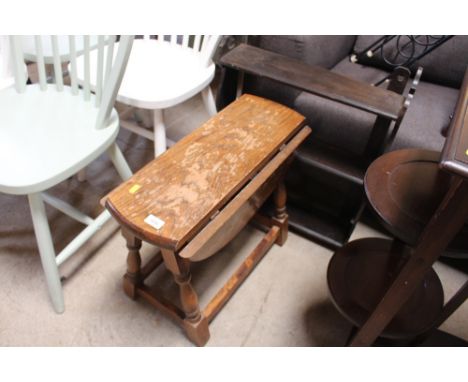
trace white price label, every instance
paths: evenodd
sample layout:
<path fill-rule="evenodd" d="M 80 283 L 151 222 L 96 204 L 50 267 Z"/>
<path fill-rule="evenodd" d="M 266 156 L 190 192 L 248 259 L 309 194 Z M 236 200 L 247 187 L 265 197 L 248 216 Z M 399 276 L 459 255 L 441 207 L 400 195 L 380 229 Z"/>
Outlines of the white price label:
<path fill-rule="evenodd" d="M 164 221 L 157 217 L 151 214 L 144 219 L 144 222 L 156 229 L 158 230 L 162 228 L 165 223 Z"/>

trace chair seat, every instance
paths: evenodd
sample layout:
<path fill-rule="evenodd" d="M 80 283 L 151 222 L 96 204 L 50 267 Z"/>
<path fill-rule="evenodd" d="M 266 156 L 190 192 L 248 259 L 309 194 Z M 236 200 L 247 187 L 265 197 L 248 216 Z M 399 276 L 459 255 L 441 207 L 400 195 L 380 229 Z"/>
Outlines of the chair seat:
<path fill-rule="evenodd" d="M 117 96 L 117 100 L 131 106 L 148 109 L 164 109 L 175 105 L 186 100 L 200 92 L 210 83 L 214 76 L 215 68 L 214 63 L 205 68 L 199 54 L 194 53 L 192 49 L 186 49 L 179 45 L 155 40 L 135 40 L 132 49 L 124 77 Z M 83 73 L 84 58 L 82 56 L 77 59 L 77 64 L 79 76 Z M 97 59 L 97 51 L 93 50 L 90 55 L 91 68 L 98 67 L 94 64 Z M 95 83 L 96 73 L 91 69 L 91 82 Z"/>
<path fill-rule="evenodd" d="M 72 95 L 70 87 L 65 86 L 63 92 L 58 92 L 54 85 L 48 85 L 47 91 L 41 91 L 38 85 L 28 85 L 24 93 L 19 94 L 13 87 L 0 91 L 0 161 L 3 165 L 0 171 L 0 192 L 15 194 L 25 194 L 41 191 L 52 186 L 74 174 L 93 160 L 108 146 L 112 144 L 118 132 L 118 116 L 114 109 L 107 127 L 102 129 L 95 129 L 96 117 L 99 109 L 94 106 L 94 98 L 84 102 L 82 94 Z"/>

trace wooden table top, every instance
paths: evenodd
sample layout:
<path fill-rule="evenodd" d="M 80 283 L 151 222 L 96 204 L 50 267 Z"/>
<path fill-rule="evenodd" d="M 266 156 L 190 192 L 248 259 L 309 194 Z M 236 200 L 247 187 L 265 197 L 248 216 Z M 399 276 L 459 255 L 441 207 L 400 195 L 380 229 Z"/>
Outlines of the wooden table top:
<path fill-rule="evenodd" d="M 299 60 L 269 51 L 245 44 L 241 44 L 221 57 L 221 64 L 252 74 L 268 78 L 329 99 L 378 115 L 396 120 L 402 112 L 405 100 L 403 96 L 392 91 L 364 83 L 315 65 L 310 65 Z"/>
<path fill-rule="evenodd" d="M 369 204 L 380 219 L 385 228 L 401 241 L 411 246 L 416 246 L 423 231 L 448 192 L 453 179 L 452 174 L 440 170 L 439 165 L 441 153 L 436 151 L 421 149 L 403 149 L 387 153 L 376 160 L 369 166 L 365 177 L 364 186 Z M 465 224 L 445 250 L 444 255 L 449 257 L 466 258 L 468 253 L 468 224 Z"/>
<path fill-rule="evenodd" d="M 305 123 L 305 118 L 293 110 L 269 100 L 245 94 L 160 156 L 152 161 L 135 174 L 132 178 L 122 184 L 104 198 L 105 206 L 122 225 L 129 228 L 136 234 L 150 243 L 173 250 L 179 249 L 209 222 L 210 218 L 230 200 L 278 151 Z M 149 225 L 145 220 L 151 215 L 155 218 L 149 219 Z M 154 228 L 163 223 L 159 229 Z"/>

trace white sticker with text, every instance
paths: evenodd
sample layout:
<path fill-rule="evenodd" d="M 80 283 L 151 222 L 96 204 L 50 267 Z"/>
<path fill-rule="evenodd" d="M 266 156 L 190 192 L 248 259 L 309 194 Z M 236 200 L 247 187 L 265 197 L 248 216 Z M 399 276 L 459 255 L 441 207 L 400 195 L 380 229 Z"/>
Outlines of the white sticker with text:
<path fill-rule="evenodd" d="M 144 222 L 156 229 L 158 230 L 162 228 L 165 223 L 164 221 L 155 216 L 151 214 L 144 219 Z"/>

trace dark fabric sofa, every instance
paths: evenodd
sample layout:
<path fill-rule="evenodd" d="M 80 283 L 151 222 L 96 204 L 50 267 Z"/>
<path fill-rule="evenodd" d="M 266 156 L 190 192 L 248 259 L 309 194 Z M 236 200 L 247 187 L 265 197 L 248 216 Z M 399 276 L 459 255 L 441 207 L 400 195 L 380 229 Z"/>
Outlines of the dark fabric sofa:
<path fill-rule="evenodd" d="M 441 132 L 448 126 L 450 116 L 454 109 L 458 92 L 468 60 L 468 36 L 455 36 L 415 64 L 411 69 L 421 65 L 424 71 L 415 96 L 403 121 L 397 137 L 390 150 L 408 147 L 417 147 L 440 150 L 445 139 Z M 373 122 L 374 118 L 367 113 L 326 100 L 322 98 L 265 80 L 251 77 L 247 80 L 245 90 L 277 100 L 297 110 L 306 116 L 314 130 L 314 135 L 309 139 L 319 139 L 357 153 L 361 152 Z M 265 49 L 299 59 L 310 64 L 322 66 L 336 72 L 364 82 L 373 83 L 386 76 L 390 68 L 379 57 L 373 57 L 362 63 L 352 63 L 349 56 L 356 50 L 360 51 L 379 36 L 255 36 L 250 39 L 250 43 Z"/>
<path fill-rule="evenodd" d="M 445 139 L 444 134 L 455 106 L 458 93 L 468 61 L 468 36 L 455 36 L 413 65 L 410 69 L 414 72 L 419 65 L 425 70 L 394 142 L 387 150 L 415 147 L 437 150 L 441 150 Z M 283 103 L 305 115 L 313 131 L 310 140 L 319 141 L 358 155 L 362 154 L 376 117 L 365 112 L 262 78 L 245 76 L 244 92 L 252 93 Z M 389 74 L 391 68 L 377 55 L 360 59 L 358 64 L 351 62 L 350 57 L 355 51 L 360 51 L 380 36 L 286 36 L 249 36 L 249 44 L 303 61 L 309 64 L 321 66 L 346 76 L 368 83 L 375 83 Z M 311 211 L 318 205 L 324 214 L 330 213 L 342 216 L 352 202 L 343 196 L 351 194 L 350 186 L 338 179 L 332 179 L 328 175 L 307 167 L 302 161 L 296 160 L 293 164 L 286 183 L 289 195 L 289 205 L 304 212 Z M 320 214 L 310 221 L 300 216 L 300 225 L 319 224 L 325 220 Z M 307 143 L 300 150 L 308 151 Z M 345 242 L 351 232 L 342 237 Z M 390 45 L 384 49 L 395 49 Z"/>

